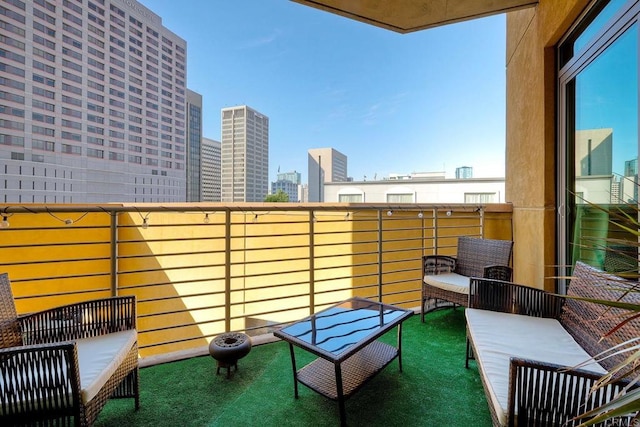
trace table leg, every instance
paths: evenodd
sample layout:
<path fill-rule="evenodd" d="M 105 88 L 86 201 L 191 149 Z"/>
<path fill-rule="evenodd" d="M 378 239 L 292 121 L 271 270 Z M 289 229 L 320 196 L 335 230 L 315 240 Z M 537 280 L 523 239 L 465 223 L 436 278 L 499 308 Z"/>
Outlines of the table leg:
<path fill-rule="evenodd" d="M 401 353 L 402 347 L 401 341 L 402 339 L 402 323 L 399 323 L 398 326 L 397 339 L 398 361 L 399 367 L 399 371 L 402 372 L 402 356 L 401 358 L 402 351 Z"/>
<path fill-rule="evenodd" d="M 339 407 L 341 426 L 346 426 L 346 418 L 345 401 L 343 391 L 343 385 L 342 378 L 341 367 L 340 363 L 335 363 L 335 377 L 336 381 L 337 395 Z"/>
<path fill-rule="evenodd" d="M 298 389 L 297 370 L 296 365 L 294 348 L 293 344 L 289 343 L 293 371 L 294 389 L 294 395 L 297 400 L 298 397 Z"/>

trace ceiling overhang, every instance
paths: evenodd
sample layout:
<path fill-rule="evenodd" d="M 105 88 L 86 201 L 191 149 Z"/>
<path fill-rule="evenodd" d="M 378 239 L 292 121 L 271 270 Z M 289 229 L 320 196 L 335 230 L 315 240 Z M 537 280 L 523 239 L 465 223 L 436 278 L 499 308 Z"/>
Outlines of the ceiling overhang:
<path fill-rule="evenodd" d="M 508 12 L 537 5 L 538 0 L 292 0 L 299 3 L 366 23 L 401 33 L 407 33 L 481 17 Z"/>

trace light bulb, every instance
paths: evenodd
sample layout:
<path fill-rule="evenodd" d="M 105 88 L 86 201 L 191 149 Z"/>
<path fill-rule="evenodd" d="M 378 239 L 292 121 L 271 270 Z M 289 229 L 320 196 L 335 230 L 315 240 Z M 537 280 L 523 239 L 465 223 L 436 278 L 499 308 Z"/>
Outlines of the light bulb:
<path fill-rule="evenodd" d="M 450 210 L 446 212 L 447 217 L 448 216 L 451 216 L 452 215 L 452 211 Z"/>
<path fill-rule="evenodd" d="M 206 224 L 210 223 L 210 220 L 209 215 L 210 214 L 206 213 L 204 219 L 204 223 Z"/>
<path fill-rule="evenodd" d="M 74 221 L 72 219 L 68 218 L 64 220 L 64 224 L 67 225 L 72 225 Z"/>
<path fill-rule="evenodd" d="M 418 213 L 418 218 L 422 219 L 424 216 L 423 212 L 422 211 Z"/>
<path fill-rule="evenodd" d="M 344 218 L 345 221 L 348 221 L 350 216 L 350 213 L 346 213 L 345 217 Z"/>
<path fill-rule="evenodd" d="M 393 215 L 393 211 L 392 210 L 388 210 L 390 211 L 387 211 L 387 216 L 391 216 Z"/>
<path fill-rule="evenodd" d="M 146 218 L 143 218 L 143 222 L 141 226 L 143 229 L 147 229 L 148 227 L 148 218 L 144 217 Z"/>
<path fill-rule="evenodd" d="M 9 228 L 10 224 L 7 216 L 3 216 L 2 219 L 2 220 L 0 223 L 0 228 Z"/>

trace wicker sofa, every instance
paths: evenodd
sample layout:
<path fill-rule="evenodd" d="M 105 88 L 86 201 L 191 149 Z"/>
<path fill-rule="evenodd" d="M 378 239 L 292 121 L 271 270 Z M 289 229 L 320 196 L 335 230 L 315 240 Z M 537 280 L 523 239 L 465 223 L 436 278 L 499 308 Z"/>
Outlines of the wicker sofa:
<path fill-rule="evenodd" d="M 456 257 L 441 255 L 428 255 L 423 257 L 423 277 L 421 307 L 421 321 L 424 322 L 424 314 L 430 310 L 448 306 L 468 306 L 469 282 L 471 277 L 483 277 L 507 281 L 511 281 L 512 271 L 509 266 L 512 252 L 513 242 L 504 240 L 484 239 L 465 236 L 460 236 L 458 240 Z M 431 306 L 427 307 L 429 302 L 433 302 Z"/>
<path fill-rule="evenodd" d="M 626 383 L 622 377 L 611 387 L 589 395 L 590 389 L 596 381 L 625 357 L 620 355 L 596 362 L 590 358 L 616 345 L 640 334 L 640 321 L 634 320 L 612 334 L 605 336 L 621 319 L 615 309 L 606 313 L 606 306 L 572 298 L 567 298 L 525 286 L 489 279 L 475 278 L 471 280 L 469 306 L 465 312 L 467 323 L 467 368 L 471 357 L 476 359 L 494 425 L 499 426 L 569 426 L 580 424 L 574 417 L 611 399 Z M 634 284 L 579 262 L 575 268 L 567 293 L 569 297 L 591 298 L 639 302 L 638 293 L 622 293 Z M 631 425 L 628 417 L 623 417 L 609 425 Z M 611 283 L 618 289 L 612 290 Z"/>
<path fill-rule="evenodd" d="M 92 425 L 109 398 L 124 397 L 134 398 L 136 410 L 139 406 L 138 361 L 135 297 L 117 297 L 78 303 L 18 317 L 7 274 L 0 274 L 0 425 Z"/>

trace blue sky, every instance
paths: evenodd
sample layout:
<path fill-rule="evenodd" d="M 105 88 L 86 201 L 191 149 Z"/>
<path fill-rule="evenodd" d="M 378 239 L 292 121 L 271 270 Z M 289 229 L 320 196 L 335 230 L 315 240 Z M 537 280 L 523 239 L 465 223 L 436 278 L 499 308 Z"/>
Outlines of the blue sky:
<path fill-rule="evenodd" d="M 302 181 L 307 183 L 307 151 L 311 148 L 333 147 L 348 156 L 348 174 L 356 180 L 382 178 L 394 173 L 445 171 L 450 178 L 458 166 L 472 166 L 476 177 L 504 177 L 505 137 L 505 15 L 500 15 L 403 35 L 284 0 L 141 0 L 143 4 L 162 17 L 163 25 L 187 41 L 187 86 L 203 96 L 204 137 L 220 140 L 220 109 L 229 106 L 248 105 L 270 118 L 270 180 L 274 180 L 279 166 L 282 173 L 294 170 L 302 173 Z"/>

